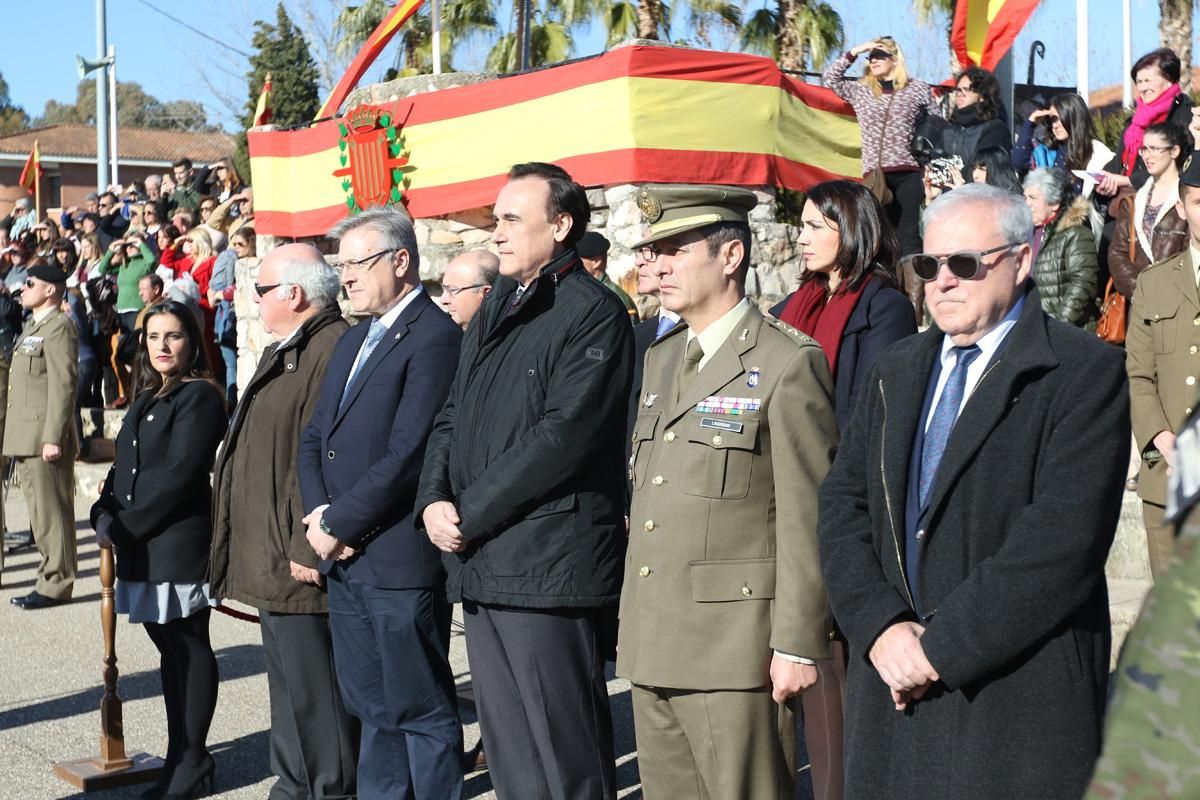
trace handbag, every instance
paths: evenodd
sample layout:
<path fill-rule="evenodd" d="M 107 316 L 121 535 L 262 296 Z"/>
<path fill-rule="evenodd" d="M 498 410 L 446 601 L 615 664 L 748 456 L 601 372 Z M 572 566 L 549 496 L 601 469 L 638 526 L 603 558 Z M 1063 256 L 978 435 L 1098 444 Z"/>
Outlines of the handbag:
<path fill-rule="evenodd" d="M 890 205 L 893 199 L 893 195 L 887 184 L 885 174 L 882 169 L 883 136 L 886 132 L 886 127 L 895 95 L 893 91 L 889 96 L 881 129 L 881 138 L 877 166 L 866 173 L 863 177 L 862 183 L 876 198 L 884 208 Z"/>
<path fill-rule="evenodd" d="M 1110 344 L 1123 345 L 1125 341 L 1128 322 L 1127 313 L 1128 300 L 1115 289 L 1114 280 L 1110 277 L 1107 282 L 1096 330 L 1097 336 Z M 1134 205 L 1133 197 L 1127 195 L 1122 198 L 1122 202 L 1127 203 L 1128 217 L 1128 257 L 1131 264 L 1136 258 L 1136 250 L 1137 242 L 1133 207 Z"/>

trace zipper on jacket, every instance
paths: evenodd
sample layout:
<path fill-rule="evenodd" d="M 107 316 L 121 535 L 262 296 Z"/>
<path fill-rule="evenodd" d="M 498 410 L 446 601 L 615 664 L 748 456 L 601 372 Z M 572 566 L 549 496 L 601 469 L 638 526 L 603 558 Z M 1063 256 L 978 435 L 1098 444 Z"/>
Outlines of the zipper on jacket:
<path fill-rule="evenodd" d="M 899 539 L 896 530 L 885 469 L 884 445 L 886 441 L 887 409 L 886 397 L 882 379 L 878 382 L 883 408 L 883 424 L 881 434 L 881 446 L 880 469 L 887 513 L 895 549 L 896 559 L 909 605 L 916 612 L 915 605 L 909 585 L 907 573 L 901 555 Z"/>

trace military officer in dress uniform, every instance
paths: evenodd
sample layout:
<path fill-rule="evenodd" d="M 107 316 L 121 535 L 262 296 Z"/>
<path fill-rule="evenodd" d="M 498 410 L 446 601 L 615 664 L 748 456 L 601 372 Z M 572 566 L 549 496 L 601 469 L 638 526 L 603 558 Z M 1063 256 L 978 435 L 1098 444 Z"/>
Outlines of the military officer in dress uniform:
<path fill-rule="evenodd" d="M 1174 546 L 1174 530 L 1163 522 L 1168 468 L 1174 466 L 1175 434 L 1192 411 L 1200 388 L 1200 297 L 1196 284 L 1200 276 L 1200 157 L 1192 155 L 1186 160 L 1181 174 L 1177 209 L 1189 224 L 1189 247 L 1179 254 L 1146 269 L 1138 277 L 1130 308 L 1126 347 L 1133 433 L 1144 458 L 1138 480 L 1138 493 L 1142 500 L 1151 569 L 1156 578 L 1163 572 Z"/>
<path fill-rule="evenodd" d="M 650 226 L 649 237 L 635 247 L 659 274 L 662 305 L 684 321 L 648 349 L 630 462 L 633 495 L 628 552 L 621 602 L 617 673 L 630 680 L 641 777 L 647 800 L 685 796 L 716 800 L 791 799 L 795 780 L 793 697 L 816 681 L 815 660 L 829 658 L 831 621 L 818 561 L 816 495 L 837 447 L 832 378 L 819 345 L 790 326 L 762 314 L 744 295 L 751 248 L 748 214 L 757 202 L 754 193 L 737 187 L 645 186 L 638 202 Z"/>
<path fill-rule="evenodd" d="M 3 454 L 15 460 L 17 474 L 26 500 L 33 537 L 41 557 L 35 589 L 28 595 L 12 598 L 11 603 L 31 611 L 70 600 L 77 568 L 74 510 L 74 460 L 78 450 L 74 420 L 74 408 L 78 377 L 78 343 L 75 325 L 62 310 L 67 274 L 42 261 L 29 267 L 20 302 L 31 313 L 14 349 L 9 377 L 7 416 L 3 440 Z"/>

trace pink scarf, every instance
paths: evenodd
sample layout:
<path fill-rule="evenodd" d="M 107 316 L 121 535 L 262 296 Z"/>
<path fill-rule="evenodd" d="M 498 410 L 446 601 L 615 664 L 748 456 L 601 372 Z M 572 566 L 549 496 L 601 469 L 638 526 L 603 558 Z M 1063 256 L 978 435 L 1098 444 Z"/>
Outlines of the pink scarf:
<path fill-rule="evenodd" d="M 1175 98 L 1182 93 L 1179 84 L 1173 84 L 1153 101 L 1146 103 L 1139 99 L 1135 102 L 1135 111 L 1125 132 L 1122 160 L 1126 177 L 1131 175 L 1138 159 L 1146 130 L 1150 126 L 1166 120 Z"/>

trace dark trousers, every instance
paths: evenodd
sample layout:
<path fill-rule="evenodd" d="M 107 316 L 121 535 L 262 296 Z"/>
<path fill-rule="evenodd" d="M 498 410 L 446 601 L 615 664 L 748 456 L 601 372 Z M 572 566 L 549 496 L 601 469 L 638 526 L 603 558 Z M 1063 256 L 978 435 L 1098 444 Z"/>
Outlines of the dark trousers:
<path fill-rule="evenodd" d="M 329 800 L 354 797 L 358 754 L 359 724 L 344 707 L 336 685 L 329 617 L 325 614 L 284 614 L 261 610 L 260 617 L 271 713 L 270 763 L 277 780 L 269 794 L 269 800 Z"/>
<path fill-rule="evenodd" d="M 330 620 L 338 683 L 345 707 L 361 724 L 357 785 L 359 800 L 461 800 L 463 787 L 462 738 L 452 672 L 448 661 L 449 607 L 440 591 L 428 589 L 380 589 L 357 580 L 339 563 L 328 574 Z"/>
<path fill-rule="evenodd" d="M 468 655 L 477 696 L 480 726 L 492 782 L 499 800 L 609 800 L 616 792 L 612 722 L 606 686 L 598 610 L 519 611 L 463 603 Z"/>
<path fill-rule="evenodd" d="M 920 233 L 920 216 L 924 200 L 924 189 L 921 171 L 886 172 L 886 182 L 893 195 L 893 200 L 886 210 L 888 219 L 895 230 L 899 241 L 902 257 L 922 251 L 922 240 Z M 924 283 L 907 267 L 904 271 L 904 289 L 913 305 L 918 325 L 922 324 L 924 315 Z"/>

